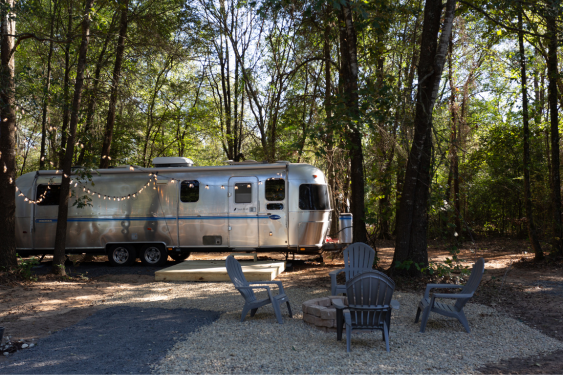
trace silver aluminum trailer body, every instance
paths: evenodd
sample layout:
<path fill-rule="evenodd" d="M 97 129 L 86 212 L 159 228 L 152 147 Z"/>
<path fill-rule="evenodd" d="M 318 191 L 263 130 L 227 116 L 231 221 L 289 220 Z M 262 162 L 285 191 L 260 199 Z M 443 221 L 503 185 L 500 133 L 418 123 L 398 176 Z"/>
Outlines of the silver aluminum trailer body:
<path fill-rule="evenodd" d="M 286 252 L 304 250 L 320 249 L 325 240 L 330 220 L 329 194 L 325 176 L 319 169 L 307 164 L 277 163 L 267 164 L 241 164 L 212 167 L 176 167 L 156 168 L 126 167 L 98 170 L 92 174 L 92 181 L 71 186 L 74 196 L 88 195 L 92 200 L 90 205 L 80 208 L 71 205 L 75 198 L 70 199 L 66 247 L 68 253 L 81 253 L 106 254 L 112 248 L 121 246 L 138 256 L 147 246 L 177 254 L 188 254 L 192 251 L 223 251 L 227 249 L 282 251 Z M 58 209 L 57 188 L 61 180 L 60 171 L 41 171 L 26 174 L 17 179 L 16 184 L 19 190 L 16 194 L 16 236 L 17 250 L 20 255 L 52 253 L 54 246 Z M 39 204 L 30 204 L 28 200 L 36 200 L 45 197 Z"/>

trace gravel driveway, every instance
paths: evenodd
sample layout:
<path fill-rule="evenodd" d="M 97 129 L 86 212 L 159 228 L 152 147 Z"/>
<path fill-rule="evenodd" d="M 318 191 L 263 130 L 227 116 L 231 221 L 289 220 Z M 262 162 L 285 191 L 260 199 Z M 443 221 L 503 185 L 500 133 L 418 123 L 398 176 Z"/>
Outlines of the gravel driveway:
<path fill-rule="evenodd" d="M 67 374 L 150 373 L 150 366 L 162 359 L 177 340 L 185 340 L 187 335 L 214 321 L 219 317 L 219 313 L 194 309 L 176 309 L 148 308 L 125 306 L 113 306 L 99 311 L 75 325 L 59 331 L 39 341 L 35 347 L 18 352 L 8 361 L 0 363 L 0 373 L 21 374 Z"/>

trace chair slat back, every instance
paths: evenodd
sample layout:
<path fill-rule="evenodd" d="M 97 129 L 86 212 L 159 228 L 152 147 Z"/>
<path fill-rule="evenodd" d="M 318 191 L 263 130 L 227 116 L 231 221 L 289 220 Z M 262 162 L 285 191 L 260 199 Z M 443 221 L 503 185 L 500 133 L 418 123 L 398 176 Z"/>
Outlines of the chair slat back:
<path fill-rule="evenodd" d="M 256 300 L 254 292 L 250 289 L 240 289 L 241 287 L 245 287 L 249 286 L 249 284 L 245 277 L 240 264 L 232 255 L 229 255 L 226 260 L 226 266 L 229 276 L 235 287 L 241 294 L 247 302 L 251 302 Z"/>
<path fill-rule="evenodd" d="M 350 280 L 357 275 L 372 269 L 375 256 L 375 251 L 371 247 L 364 243 L 354 243 L 346 248 L 343 252 L 343 254 L 345 265 L 345 272 L 346 280 Z"/>
<path fill-rule="evenodd" d="M 477 289 L 479 285 L 483 275 L 484 271 L 484 264 L 485 262 L 483 258 L 479 258 L 473 267 L 468 281 L 462 289 L 460 293 L 463 294 L 473 294 Z M 470 298 L 466 298 L 464 299 L 458 299 L 454 306 L 457 311 L 460 311 L 465 305 Z"/>
<path fill-rule="evenodd" d="M 346 291 L 348 300 L 348 304 L 354 327 L 361 328 L 379 327 L 383 325 L 387 315 L 394 290 L 395 284 L 388 276 L 378 271 L 369 271 L 358 275 L 346 282 Z"/>

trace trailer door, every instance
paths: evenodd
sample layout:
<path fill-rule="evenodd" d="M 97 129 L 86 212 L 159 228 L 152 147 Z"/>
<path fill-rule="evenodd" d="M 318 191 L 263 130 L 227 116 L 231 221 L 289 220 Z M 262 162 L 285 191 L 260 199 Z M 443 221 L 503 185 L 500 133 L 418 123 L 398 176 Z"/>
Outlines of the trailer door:
<path fill-rule="evenodd" d="M 256 177 L 231 177 L 229 181 L 229 246 L 233 248 L 257 248 L 259 243 L 258 232 L 258 214 L 259 210 L 258 203 L 258 181 Z"/>
<path fill-rule="evenodd" d="M 35 204 L 35 214 L 34 249 L 52 249 L 54 248 L 58 214 L 60 191 L 60 184 L 38 184 L 36 188 L 36 199 L 42 202 Z"/>

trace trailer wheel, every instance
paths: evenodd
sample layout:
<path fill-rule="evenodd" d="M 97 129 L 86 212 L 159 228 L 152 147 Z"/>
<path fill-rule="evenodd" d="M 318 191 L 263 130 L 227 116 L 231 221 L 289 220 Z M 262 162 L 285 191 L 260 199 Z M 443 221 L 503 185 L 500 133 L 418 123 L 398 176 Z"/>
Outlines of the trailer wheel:
<path fill-rule="evenodd" d="M 142 263 L 147 266 L 161 266 L 165 264 L 169 255 L 163 245 L 157 244 L 149 244 L 142 249 L 140 256 Z"/>
<path fill-rule="evenodd" d="M 112 266 L 128 266 L 135 262 L 136 256 L 135 250 L 132 247 L 124 245 L 114 245 L 109 248 L 108 254 L 108 258 L 109 262 Z"/>
<path fill-rule="evenodd" d="M 172 253 L 168 255 L 175 261 L 182 261 L 186 259 L 190 256 L 190 253 Z"/>

